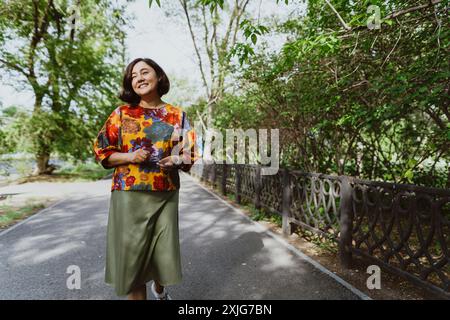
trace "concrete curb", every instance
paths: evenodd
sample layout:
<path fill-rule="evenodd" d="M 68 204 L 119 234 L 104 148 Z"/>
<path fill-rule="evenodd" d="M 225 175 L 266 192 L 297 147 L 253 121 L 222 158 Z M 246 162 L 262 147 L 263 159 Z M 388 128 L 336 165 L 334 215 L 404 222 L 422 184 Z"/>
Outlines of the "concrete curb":
<path fill-rule="evenodd" d="M 69 199 L 62 199 L 58 200 L 50 206 L 43 209 L 30 216 L 19 222 L 13 225 L 0 233 L 0 238 L 8 233 L 12 231 L 21 225 L 41 215 L 57 206 L 65 201 L 69 200 L 73 200 L 73 198 Z M 103 194 L 98 196 L 85 197 L 82 199 L 88 199 L 98 197 L 103 197 Z"/>
<path fill-rule="evenodd" d="M 329 276 L 363 300 L 374 300 L 347 282 L 343 279 L 332 272 L 323 266 L 318 262 L 308 256 L 302 252 L 297 248 L 286 242 L 283 238 L 276 234 L 266 227 L 254 221 L 250 218 L 243 212 L 239 209 L 233 206 L 205 187 L 195 178 L 187 174 L 183 173 L 195 182 L 204 190 L 219 200 L 234 211 L 236 213 L 242 216 L 252 223 L 257 226 L 257 228 L 271 237 L 281 244 L 285 246 L 292 252 L 304 260 L 312 265 L 317 269 L 323 273 Z"/>
<path fill-rule="evenodd" d="M 10 232 L 18 227 L 23 224 L 33 219 L 51 209 L 61 203 L 65 201 L 66 201 L 66 199 L 62 199 L 57 201 L 48 207 L 41 210 L 32 215 L 17 223 L 8 228 L 0 233 L 0 237 Z"/>

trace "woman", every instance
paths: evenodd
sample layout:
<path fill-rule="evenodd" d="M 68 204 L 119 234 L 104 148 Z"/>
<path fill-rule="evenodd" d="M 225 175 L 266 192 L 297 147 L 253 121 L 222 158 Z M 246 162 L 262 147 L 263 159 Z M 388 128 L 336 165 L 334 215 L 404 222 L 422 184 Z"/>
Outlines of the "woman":
<path fill-rule="evenodd" d="M 179 180 L 178 169 L 188 172 L 196 158 L 195 135 L 182 109 L 162 101 L 161 97 L 169 91 L 170 83 L 165 73 L 157 63 L 150 59 L 138 58 L 131 62 L 125 70 L 122 92 L 120 98 L 128 104 L 115 108 L 100 131 L 94 144 L 95 159 L 106 169 L 115 167 L 112 183 L 107 233 L 107 244 L 105 282 L 114 286 L 118 296 L 128 295 L 128 299 L 146 299 L 146 283 L 153 279 L 151 290 L 157 299 L 166 300 L 170 298 L 164 286 L 177 284 L 182 280 L 178 222 Z"/>

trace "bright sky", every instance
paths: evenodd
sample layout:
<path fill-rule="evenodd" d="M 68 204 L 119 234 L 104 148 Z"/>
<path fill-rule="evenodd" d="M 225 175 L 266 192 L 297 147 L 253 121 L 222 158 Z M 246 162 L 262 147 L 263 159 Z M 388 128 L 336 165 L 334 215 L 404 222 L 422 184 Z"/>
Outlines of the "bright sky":
<path fill-rule="evenodd" d="M 155 5 L 149 10 L 148 0 L 137 0 L 133 3 L 128 5 L 127 12 L 135 14 L 135 20 L 132 21 L 134 29 L 128 32 L 127 45 L 127 54 L 128 62 L 138 57 L 149 57 L 156 61 L 166 72 L 170 78 L 180 78 L 188 80 L 191 85 L 199 87 L 200 83 L 200 77 L 193 45 L 187 28 L 185 24 L 176 25 L 179 20 L 165 17 L 163 10 Z M 17 90 L 0 82 L 0 100 L 4 108 L 13 105 L 32 106 L 34 98 L 32 92 L 28 90 Z M 301 4 L 296 3 L 286 6 L 282 0 L 277 6 L 276 0 L 253 0 L 254 7 L 247 12 L 255 12 L 255 18 L 257 17 L 258 7 L 261 3 L 261 18 L 271 15 L 285 16 L 295 8 L 300 8 Z M 280 48 L 282 44 L 282 39 L 272 39 L 271 43 L 274 49 Z M 198 94 L 202 94 L 204 90 L 200 88 L 195 90 Z M 165 1 L 176 1 L 174 0 L 162 0 L 163 6 Z"/>

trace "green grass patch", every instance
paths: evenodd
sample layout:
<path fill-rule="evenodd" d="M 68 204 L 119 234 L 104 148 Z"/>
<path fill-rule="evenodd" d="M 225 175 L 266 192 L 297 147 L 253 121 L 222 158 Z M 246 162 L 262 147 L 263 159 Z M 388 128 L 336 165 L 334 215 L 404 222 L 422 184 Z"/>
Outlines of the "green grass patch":
<path fill-rule="evenodd" d="M 54 175 L 64 176 L 72 179 L 75 181 L 93 181 L 98 180 L 113 172 L 115 169 L 110 169 L 106 170 L 100 165 L 96 163 L 82 163 L 72 166 L 64 167 L 55 171 Z"/>
<path fill-rule="evenodd" d="M 0 205 L 0 228 L 5 228 L 20 221 L 46 207 L 42 204 L 28 204 L 22 207 L 16 207 L 8 205 Z"/>
<path fill-rule="evenodd" d="M 250 211 L 251 215 L 250 216 L 251 219 L 257 221 L 267 221 L 273 223 L 274 223 L 279 227 L 283 226 L 282 225 L 282 216 L 276 213 L 263 209 L 258 210 L 252 205 L 245 205 L 246 209 Z"/>
<path fill-rule="evenodd" d="M 34 182 L 72 182 L 95 181 L 103 178 L 114 171 L 114 169 L 110 169 L 106 170 L 101 166 L 95 163 L 82 163 L 77 165 L 68 165 L 54 171 L 52 174 L 48 175 L 48 174 L 36 176 L 28 176 L 22 177 L 16 180 L 20 184 Z"/>

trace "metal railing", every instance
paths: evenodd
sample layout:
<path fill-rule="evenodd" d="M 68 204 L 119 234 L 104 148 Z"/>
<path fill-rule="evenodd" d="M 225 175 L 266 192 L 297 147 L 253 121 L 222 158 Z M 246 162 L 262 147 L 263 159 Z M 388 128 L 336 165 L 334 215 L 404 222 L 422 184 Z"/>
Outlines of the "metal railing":
<path fill-rule="evenodd" d="M 234 194 L 236 203 L 241 203 L 242 199 L 252 202 L 257 209 L 264 208 L 282 216 L 283 233 L 290 235 L 295 228 L 305 229 L 327 237 L 338 244 L 338 252 L 341 263 L 345 268 L 350 268 L 354 254 L 364 257 L 383 268 L 407 279 L 446 298 L 450 298 L 450 190 L 384 182 L 367 181 L 345 176 L 335 176 L 281 169 L 274 175 L 261 175 L 261 167 L 253 165 L 224 164 L 195 164 L 191 170 L 191 174 L 217 187 L 223 195 Z"/>

